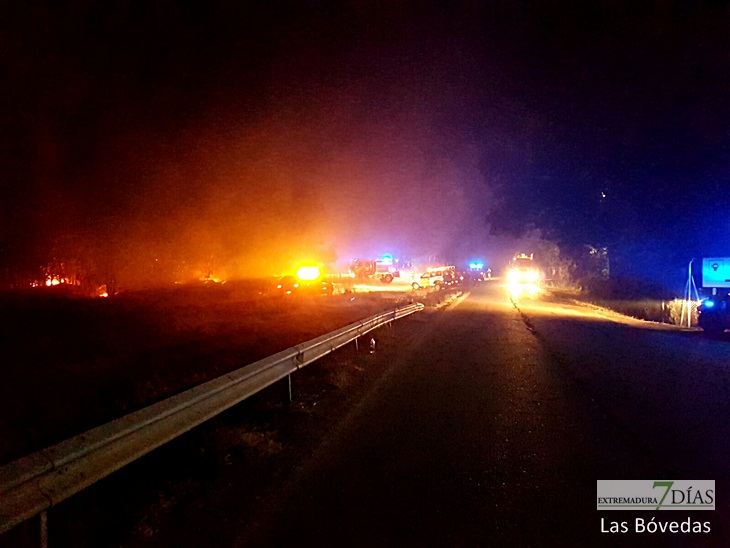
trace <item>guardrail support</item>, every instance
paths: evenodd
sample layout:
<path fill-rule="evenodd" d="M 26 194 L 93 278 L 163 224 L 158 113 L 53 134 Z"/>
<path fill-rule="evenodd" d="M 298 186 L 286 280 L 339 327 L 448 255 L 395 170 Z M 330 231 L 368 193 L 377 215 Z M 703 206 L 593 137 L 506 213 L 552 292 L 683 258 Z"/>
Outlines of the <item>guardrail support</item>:
<path fill-rule="evenodd" d="M 47 510 L 45 510 L 40 513 L 40 544 L 41 548 L 48 548 L 48 519 Z"/>

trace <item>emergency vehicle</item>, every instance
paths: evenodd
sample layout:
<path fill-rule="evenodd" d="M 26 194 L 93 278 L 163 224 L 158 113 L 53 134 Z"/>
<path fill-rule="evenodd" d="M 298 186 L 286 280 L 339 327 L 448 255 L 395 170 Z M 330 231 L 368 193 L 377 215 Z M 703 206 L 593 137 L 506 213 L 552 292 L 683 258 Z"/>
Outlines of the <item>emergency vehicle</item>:
<path fill-rule="evenodd" d="M 383 283 L 391 283 L 395 277 L 400 277 L 400 272 L 398 266 L 391 260 L 372 260 L 354 259 L 349 267 L 354 279 L 362 281 L 369 279 L 374 279 L 379 280 Z"/>
<path fill-rule="evenodd" d="M 430 267 L 421 275 L 419 279 L 413 281 L 411 285 L 414 290 L 417 290 L 423 288 L 432 287 L 438 290 L 444 287 L 457 283 L 457 279 L 455 266 L 449 265 L 441 266 Z"/>

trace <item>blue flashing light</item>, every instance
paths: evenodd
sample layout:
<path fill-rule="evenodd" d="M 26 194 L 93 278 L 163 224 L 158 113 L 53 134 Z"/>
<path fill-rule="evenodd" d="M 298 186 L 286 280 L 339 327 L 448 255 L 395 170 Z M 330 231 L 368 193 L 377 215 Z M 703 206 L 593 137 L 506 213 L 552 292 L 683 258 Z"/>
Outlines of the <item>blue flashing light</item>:
<path fill-rule="evenodd" d="M 472 270 L 483 270 L 485 264 L 481 261 L 474 261 L 469 263 L 469 269 Z"/>
<path fill-rule="evenodd" d="M 384 263 L 388 264 L 392 264 L 393 260 L 393 259 L 392 255 L 388 254 L 384 254 L 383 256 L 382 254 L 381 261 Z"/>
<path fill-rule="evenodd" d="M 712 308 L 715 306 L 715 302 L 711 299 L 707 299 L 702 303 L 705 308 Z"/>

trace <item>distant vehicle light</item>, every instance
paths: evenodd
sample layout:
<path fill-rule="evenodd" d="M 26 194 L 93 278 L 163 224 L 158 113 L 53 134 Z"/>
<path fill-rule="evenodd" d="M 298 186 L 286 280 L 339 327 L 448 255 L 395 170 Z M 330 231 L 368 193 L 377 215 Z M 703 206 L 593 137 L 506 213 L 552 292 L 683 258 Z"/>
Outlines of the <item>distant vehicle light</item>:
<path fill-rule="evenodd" d="M 303 266 L 298 269 L 296 274 L 297 278 L 303 281 L 310 281 L 315 280 L 319 278 L 321 273 L 319 267 L 315 266 Z"/>

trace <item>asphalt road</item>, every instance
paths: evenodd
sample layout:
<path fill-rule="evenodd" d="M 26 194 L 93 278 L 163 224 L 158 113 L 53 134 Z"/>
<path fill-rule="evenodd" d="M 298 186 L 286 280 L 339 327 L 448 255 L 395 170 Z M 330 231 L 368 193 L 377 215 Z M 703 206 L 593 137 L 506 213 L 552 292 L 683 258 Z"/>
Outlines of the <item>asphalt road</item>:
<path fill-rule="evenodd" d="M 705 339 L 698 333 L 631 320 L 581 306 L 560 304 L 546 295 L 511 297 L 505 288 L 496 284 L 473 290 L 466 298 L 438 311 L 422 314 L 396 325 L 398 343 L 377 350 L 379 359 L 391 363 L 388 372 L 341 421 L 338 428 L 278 493 L 261 502 L 257 515 L 243 521 L 235 544 L 242 546 L 540 546 L 633 545 L 724 546 L 730 531 L 729 506 L 726 488 L 730 458 L 729 385 L 730 341 Z M 717 511 L 610 512 L 596 511 L 596 483 L 600 479 L 715 479 Z M 710 523 L 711 533 L 633 533 L 635 517 L 664 522 L 690 520 Z M 629 533 L 603 533 L 601 520 L 629 522 Z"/>

